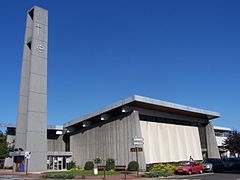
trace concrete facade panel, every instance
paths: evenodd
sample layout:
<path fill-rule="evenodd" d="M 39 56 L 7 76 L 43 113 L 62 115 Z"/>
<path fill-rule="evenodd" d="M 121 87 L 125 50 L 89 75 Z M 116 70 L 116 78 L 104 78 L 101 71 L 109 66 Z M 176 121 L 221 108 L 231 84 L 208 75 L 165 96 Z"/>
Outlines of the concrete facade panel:
<path fill-rule="evenodd" d="M 25 141 L 26 137 L 26 133 L 24 132 L 25 133 L 19 132 L 18 131 L 18 136 L 16 136 L 16 140 L 15 147 L 20 148 L 22 148 L 24 151 L 26 148 L 26 139 Z"/>
<path fill-rule="evenodd" d="M 32 91 L 38 93 L 46 93 L 47 91 L 47 77 L 45 76 L 40 75 L 36 74 L 31 74 L 30 81 L 30 91 Z"/>
<path fill-rule="evenodd" d="M 20 114 L 24 114 L 25 112 L 25 115 L 28 109 L 28 97 L 24 96 L 19 96 L 19 102 L 18 111 Z"/>
<path fill-rule="evenodd" d="M 145 156 L 146 164 L 149 164 L 163 162 L 173 162 L 184 161 L 188 160 L 191 155 L 195 160 L 202 160 L 202 157 L 200 141 L 198 129 L 197 127 L 189 126 L 178 125 L 166 123 L 153 122 L 147 121 L 140 121 L 141 130 L 144 141 L 144 152 Z M 188 146 L 185 149 L 184 145 Z"/>
<path fill-rule="evenodd" d="M 26 28 L 33 28 L 33 21 L 28 13 L 27 12 L 26 24 Z M 27 33 L 27 35 L 28 35 L 28 34 Z"/>
<path fill-rule="evenodd" d="M 46 131 L 41 132 L 37 131 L 38 132 L 34 131 L 27 131 L 27 145 L 26 149 L 27 151 L 36 152 L 45 152 L 47 148 L 47 133 Z"/>
<path fill-rule="evenodd" d="M 208 158 L 220 158 L 220 156 L 218 148 L 216 139 L 214 129 L 212 124 L 210 122 L 206 127 L 206 136 L 207 144 Z"/>
<path fill-rule="evenodd" d="M 70 137 L 70 149 L 73 153 L 73 160 L 76 161 L 78 166 L 84 166 L 86 161 L 95 159 L 96 157 L 100 157 L 105 160 L 109 158 L 115 159 L 117 165 L 127 165 L 130 161 L 135 160 L 134 153 L 130 152 L 130 147 L 132 147 L 132 138 L 135 136 L 142 136 L 137 133 L 141 131 L 136 129 L 136 125 L 139 121 L 138 112 L 134 112 L 130 115 L 105 124 L 100 127 L 97 127 L 87 131 L 71 136 Z M 145 162 L 140 161 L 140 167 L 145 170 Z M 142 152 L 139 157 L 143 156 Z M 143 157 L 139 159 L 144 159 Z"/>
<path fill-rule="evenodd" d="M 33 56 L 31 63 L 31 72 L 41 75 L 47 76 L 47 61 L 45 59 L 35 56 Z"/>
<path fill-rule="evenodd" d="M 39 132 L 37 131 L 41 132 L 45 131 L 46 132 L 47 125 L 46 118 L 47 118 L 45 113 L 37 112 L 28 112 L 28 118 L 27 129 L 31 129 L 31 131 Z"/>
<path fill-rule="evenodd" d="M 36 56 L 46 59 L 48 54 L 47 52 L 48 46 L 46 42 L 38 40 L 39 39 L 33 39 L 32 44 L 32 56 Z"/>
<path fill-rule="evenodd" d="M 18 118 L 17 121 L 17 126 L 19 127 L 18 132 L 24 133 L 25 131 L 26 133 L 27 126 L 26 128 L 27 120 L 27 114 L 19 114 L 17 118 Z"/>
<path fill-rule="evenodd" d="M 201 143 L 202 150 L 207 150 L 206 134 L 206 128 L 203 126 L 199 126 L 198 129 L 199 127 L 199 132 Z"/>
<path fill-rule="evenodd" d="M 48 149 L 48 151 L 55 152 L 53 151 L 57 152 L 55 151 L 60 152 L 64 152 L 65 150 L 65 144 L 63 140 L 63 136 L 61 134 L 58 138 L 57 136 L 57 139 L 47 139 Z"/>
<path fill-rule="evenodd" d="M 43 24 L 37 23 L 39 22 L 34 22 L 34 27 L 35 27 L 33 31 L 33 37 L 37 38 L 37 40 L 40 36 L 41 37 L 41 41 L 47 42 L 48 40 L 48 32 L 47 34 L 48 30 L 48 26 L 47 26 Z"/>
<path fill-rule="evenodd" d="M 28 95 L 28 90 L 29 82 L 29 78 L 21 78 L 20 89 L 20 96 L 24 96 L 27 97 Z"/>
<path fill-rule="evenodd" d="M 31 154 L 31 158 L 29 159 L 28 166 L 28 171 L 31 172 L 42 172 L 42 171 L 47 169 L 47 157 L 46 152 L 36 152 L 32 151 Z"/>
<path fill-rule="evenodd" d="M 48 25 L 48 11 L 43 9 L 36 6 L 34 8 L 34 22 L 40 23 L 46 25 Z"/>
<path fill-rule="evenodd" d="M 30 40 L 32 39 L 33 32 L 33 28 L 32 27 L 28 27 L 27 29 L 26 27 L 25 33 L 24 42 L 27 44 L 29 41 Z"/>
<path fill-rule="evenodd" d="M 30 72 L 30 61 L 23 61 L 22 64 L 22 78 L 29 78 Z"/>
<path fill-rule="evenodd" d="M 31 51 L 27 45 L 28 44 L 24 43 L 23 57 L 23 61 L 24 60 L 30 61 L 32 55 Z"/>
<path fill-rule="evenodd" d="M 47 110 L 47 106 L 46 101 L 47 96 L 45 94 L 41 94 L 33 92 L 29 92 L 29 101 L 28 110 L 34 112 L 45 112 L 46 114 Z"/>

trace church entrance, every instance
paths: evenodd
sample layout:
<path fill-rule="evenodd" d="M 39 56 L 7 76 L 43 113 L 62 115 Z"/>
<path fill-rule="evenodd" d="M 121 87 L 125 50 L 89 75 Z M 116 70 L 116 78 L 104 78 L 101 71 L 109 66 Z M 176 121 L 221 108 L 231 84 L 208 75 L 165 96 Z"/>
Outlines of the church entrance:
<path fill-rule="evenodd" d="M 47 169 L 50 170 L 67 170 L 67 157 L 65 156 L 48 156 L 47 161 Z"/>

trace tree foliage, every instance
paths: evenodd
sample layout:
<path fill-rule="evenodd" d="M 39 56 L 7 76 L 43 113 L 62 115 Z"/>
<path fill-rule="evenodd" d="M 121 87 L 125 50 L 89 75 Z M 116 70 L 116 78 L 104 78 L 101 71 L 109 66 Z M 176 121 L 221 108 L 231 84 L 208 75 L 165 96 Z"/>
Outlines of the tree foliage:
<path fill-rule="evenodd" d="M 240 132 L 239 132 L 235 130 L 235 131 L 232 132 L 225 141 L 223 145 L 225 145 L 223 146 L 231 152 L 234 153 L 239 153 L 240 155 Z"/>
<path fill-rule="evenodd" d="M 7 138 L 6 134 L 4 134 L 0 129 L 0 159 L 6 159 L 4 158 L 8 157 L 9 152 L 12 151 L 13 151 L 13 147 L 10 147 L 7 142 Z"/>
<path fill-rule="evenodd" d="M 8 148 L 6 139 L 6 135 L 1 131 L 0 132 L 0 159 L 4 159 L 6 157 L 8 152 Z"/>

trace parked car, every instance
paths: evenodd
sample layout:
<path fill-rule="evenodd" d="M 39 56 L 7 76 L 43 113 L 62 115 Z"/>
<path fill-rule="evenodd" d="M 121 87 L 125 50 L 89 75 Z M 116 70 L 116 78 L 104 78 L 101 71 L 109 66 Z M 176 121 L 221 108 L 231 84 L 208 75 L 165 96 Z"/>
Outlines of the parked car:
<path fill-rule="evenodd" d="M 224 161 L 223 163 L 222 159 L 218 158 L 208 158 L 210 159 L 205 159 L 203 162 L 204 171 L 207 172 L 219 172 L 224 171 Z"/>
<path fill-rule="evenodd" d="M 186 174 L 199 173 L 203 173 L 203 165 L 201 163 L 195 162 L 187 162 L 183 163 L 180 167 L 179 165 L 175 170 L 175 173 L 178 174 L 182 173 Z"/>
<path fill-rule="evenodd" d="M 236 158 L 232 157 L 234 158 L 227 158 L 224 160 L 225 168 L 226 170 L 239 169 L 240 169 L 240 158 Z"/>

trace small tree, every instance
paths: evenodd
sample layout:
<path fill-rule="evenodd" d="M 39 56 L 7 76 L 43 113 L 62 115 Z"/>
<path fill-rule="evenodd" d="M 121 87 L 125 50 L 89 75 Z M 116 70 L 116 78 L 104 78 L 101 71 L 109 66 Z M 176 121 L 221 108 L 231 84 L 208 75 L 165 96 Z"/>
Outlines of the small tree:
<path fill-rule="evenodd" d="M 237 132 L 235 129 L 228 137 L 225 141 L 224 144 L 223 144 L 225 148 L 229 150 L 229 151 L 233 153 L 237 153 L 240 154 L 240 132 Z"/>
<path fill-rule="evenodd" d="M 97 168 L 98 164 L 99 164 L 103 161 L 98 157 L 94 159 L 94 163 L 96 166 Z"/>
<path fill-rule="evenodd" d="M 4 158 L 8 157 L 9 152 L 12 151 L 13 151 L 13 147 L 10 147 L 7 142 L 7 138 L 6 134 L 4 134 L 0 129 L 0 159 L 6 159 Z"/>
<path fill-rule="evenodd" d="M 113 159 L 107 159 L 106 164 L 106 169 L 107 171 L 112 170 L 116 169 L 115 168 L 115 160 Z"/>

